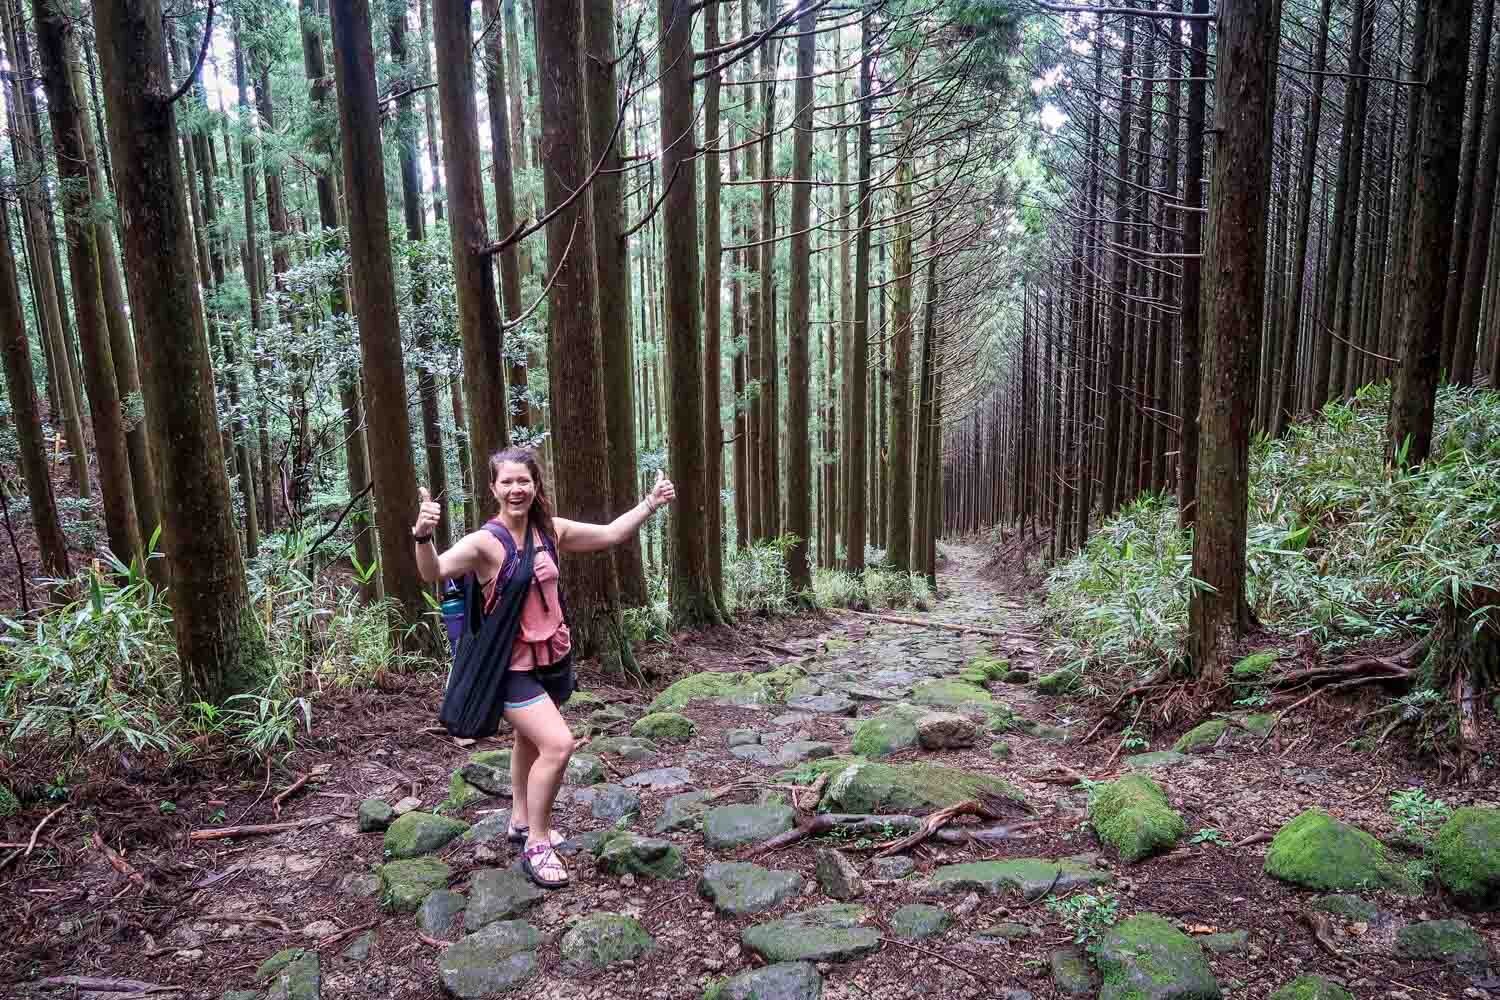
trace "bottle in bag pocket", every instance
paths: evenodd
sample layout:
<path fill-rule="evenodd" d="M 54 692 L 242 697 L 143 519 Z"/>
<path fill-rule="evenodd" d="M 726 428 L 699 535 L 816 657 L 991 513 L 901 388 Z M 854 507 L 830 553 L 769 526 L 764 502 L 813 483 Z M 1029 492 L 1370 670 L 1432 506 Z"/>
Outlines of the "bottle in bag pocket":
<path fill-rule="evenodd" d="M 465 595 L 450 579 L 445 587 L 441 604 L 442 615 L 450 645 L 451 653 L 456 654 L 465 623 Z"/>

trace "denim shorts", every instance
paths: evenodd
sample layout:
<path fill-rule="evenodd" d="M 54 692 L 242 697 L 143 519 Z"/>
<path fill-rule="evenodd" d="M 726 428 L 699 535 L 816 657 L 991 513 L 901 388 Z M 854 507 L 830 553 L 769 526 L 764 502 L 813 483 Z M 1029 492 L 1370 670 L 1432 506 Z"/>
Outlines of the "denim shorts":
<path fill-rule="evenodd" d="M 561 707 L 570 697 L 577 685 L 571 655 L 556 663 L 523 671 L 508 671 L 505 680 L 504 708 L 508 710 L 526 708 L 538 702 L 544 697 L 550 698 L 554 705 Z"/>

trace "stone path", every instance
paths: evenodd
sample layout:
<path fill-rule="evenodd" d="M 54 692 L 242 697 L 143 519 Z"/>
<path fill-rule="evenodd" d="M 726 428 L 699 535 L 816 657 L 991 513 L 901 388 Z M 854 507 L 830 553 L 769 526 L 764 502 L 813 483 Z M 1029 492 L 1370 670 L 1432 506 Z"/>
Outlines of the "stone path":
<path fill-rule="evenodd" d="M 268 872 L 263 893 L 218 903 L 217 913 L 272 912 L 292 926 L 294 911 L 315 905 L 306 888 L 328 864 L 345 870 L 317 900 L 332 919 L 303 933 L 304 944 L 259 954 L 203 997 L 265 1000 L 457 996 L 472 999 L 514 991 L 551 1000 L 622 997 L 785 1000 L 1100 996 L 1108 1000 L 1190 1000 L 1215 997 L 1357 997 L 1500 996 L 1492 946 L 1500 895 L 1500 812 L 1468 809 L 1438 838 L 1437 877 L 1478 913 L 1464 913 L 1415 881 L 1412 864 L 1365 831 L 1309 806 L 1322 805 L 1353 821 L 1359 800 L 1303 761 L 1271 755 L 1306 733 L 1282 732 L 1264 753 L 1237 737 L 1260 725 L 1249 718 L 1135 754 L 1075 745 L 1086 726 L 1083 702 L 1027 679 L 1047 675 L 1017 598 L 997 593 L 980 577 L 973 552 L 948 548 L 944 595 L 928 616 L 1013 633 L 1007 641 L 844 615 L 762 673 L 689 675 L 650 700 L 609 704 L 586 694 L 569 706 L 569 719 L 588 739 L 570 765 L 559 806 L 575 885 L 553 894 L 537 889 L 515 870 L 516 850 L 506 843 L 508 750 L 453 751 L 447 782 L 371 798 L 321 842 L 309 830 L 247 847 L 246 862 Z M 964 802 L 979 802 L 994 818 L 961 817 L 912 849 L 876 859 L 874 849 L 920 829 L 924 815 Z M 179 966 L 217 947 L 243 922 L 202 919 L 162 949 Z M 834 831 L 761 855 L 752 850 L 820 814 L 838 817 Z M 1054 780 L 1061 768 L 1111 780 L 1083 790 Z M 1254 834 L 1280 831 L 1271 844 L 1232 845 Z"/>

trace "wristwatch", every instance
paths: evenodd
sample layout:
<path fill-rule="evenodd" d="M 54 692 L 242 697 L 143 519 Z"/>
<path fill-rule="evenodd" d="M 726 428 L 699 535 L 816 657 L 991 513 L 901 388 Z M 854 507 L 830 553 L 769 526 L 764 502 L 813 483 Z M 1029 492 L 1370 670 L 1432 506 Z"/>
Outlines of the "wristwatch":
<path fill-rule="evenodd" d="M 417 535 L 413 534 L 413 539 L 416 544 L 425 544 L 431 542 L 433 538 L 433 534 L 429 533 L 424 535 Z"/>

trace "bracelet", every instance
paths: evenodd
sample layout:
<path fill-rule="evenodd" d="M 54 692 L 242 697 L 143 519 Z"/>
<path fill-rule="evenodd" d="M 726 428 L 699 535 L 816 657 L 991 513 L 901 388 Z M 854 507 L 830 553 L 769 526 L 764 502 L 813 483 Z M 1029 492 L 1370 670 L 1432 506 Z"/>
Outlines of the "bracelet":
<path fill-rule="evenodd" d="M 643 498 L 642 503 L 648 508 L 648 516 L 654 515 L 657 511 L 659 509 L 657 505 L 653 504 L 650 496 Z"/>
<path fill-rule="evenodd" d="M 430 543 L 433 539 L 433 535 L 429 532 L 428 534 L 419 536 L 417 535 L 413 535 L 414 542 L 419 545 Z"/>

